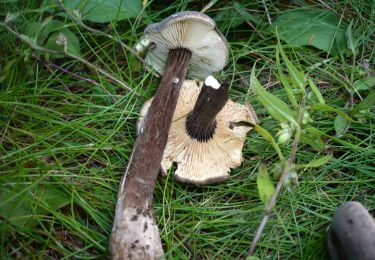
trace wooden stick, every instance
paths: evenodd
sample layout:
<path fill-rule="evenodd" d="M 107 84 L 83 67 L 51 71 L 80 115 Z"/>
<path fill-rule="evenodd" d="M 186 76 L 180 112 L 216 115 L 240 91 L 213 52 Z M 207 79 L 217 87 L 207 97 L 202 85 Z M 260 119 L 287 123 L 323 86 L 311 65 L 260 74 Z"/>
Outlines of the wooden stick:
<path fill-rule="evenodd" d="M 181 86 L 185 78 L 188 65 L 191 58 L 191 52 L 186 49 L 170 50 L 164 75 L 147 114 L 143 130 L 137 138 L 132 154 L 125 173 L 121 181 L 116 208 L 115 218 L 111 238 L 110 244 L 112 259 L 155 259 L 162 256 L 163 254 L 159 232 L 153 215 L 152 204 L 153 192 L 158 174 L 172 119 L 176 106 Z"/>
<path fill-rule="evenodd" d="M 229 92 L 229 86 L 227 83 L 223 83 L 218 89 L 208 86 L 204 83 L 201 91 L 198 97 L 195 105 L 192 112 L 188 117 L 186 123 L 186 128 L 188 133 L 192 138 L 202 142 L 207 142 L 213 135 L 215 133 L 216 123 L 215 117 L 218 114 L 228 101 L 229 97 L 228 90 Z"/>

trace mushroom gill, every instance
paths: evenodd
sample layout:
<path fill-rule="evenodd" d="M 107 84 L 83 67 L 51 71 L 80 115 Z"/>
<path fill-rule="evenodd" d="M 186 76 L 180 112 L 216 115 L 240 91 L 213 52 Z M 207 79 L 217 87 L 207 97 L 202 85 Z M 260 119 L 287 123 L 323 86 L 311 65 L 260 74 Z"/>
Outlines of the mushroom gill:
<path fill-rule="evenodd" d="M 203 81 L 186 80 L 182 86 L 168 136 L 167 144 L 165 148 L 161 165 L 164 172 L 172 167 L 173 162 L 177 162 L 177 169 L 173 177 L 179 181 L 199 185 L 224 181 L 230 177 L 229 173 L 231 168 L 237 167 L 243 162 L 242 150 L 246 137 L 247 132 L 251 129 L 251 125 L 242 123 L 257 123 L 257 118 L 253 109 L 250 104 L 243 105 L 235 102 L 229 99 L 215 117 L 215 130 L 212 135 L 208 140 L 199 140 L 190 136 L 186 127 L 186 121 L 193 110 L 203 86 Z M 148 100 L 145 104 L 141 112 L 142 116 L 146 114 L 148 105 L 151 100 Z M 140 130 L 142 126 L 141 120 L 137 123 Z"/>

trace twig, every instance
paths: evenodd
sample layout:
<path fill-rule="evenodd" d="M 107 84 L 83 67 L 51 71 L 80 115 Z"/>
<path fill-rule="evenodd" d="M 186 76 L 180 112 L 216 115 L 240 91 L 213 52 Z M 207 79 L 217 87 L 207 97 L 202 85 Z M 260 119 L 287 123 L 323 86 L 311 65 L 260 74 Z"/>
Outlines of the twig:
<path fill-rule="evenodd" d="M 265 0 L 262 0 L 262 2 L 264 6 L 266 13 L 269 24 L 271 25 L 272 23 L 269 13 Z"/>
<path fill-rule="evenodd" d="M 202 8 L 201 12 L 203 13 L 205 12 L 209 9 L 214 5 L 216 4 L 218 0 L 212 0 L 206 5 L 204 5 L 206 6 Z"/>
<path fill-rule="evenodd" d="M 105 88 L 99 83 L 97 81 L 87 78 L 81 76 L 68 70 L 57 65 L 53 63 L 49 63 L 44 61 L 37 56 L 38 55 L 33 54 L 32 56 L 40 62 L 53 73 L 52 67 L 63 72 L 64 73 L 68 74 L 76 78 L 90 83 L 101 88 L 104 92 L 109 95 L 114 103 L 118 102 L 117 101 L 117 99 Z"/>
<path fill-rule="evenodd" d="M 277 198 L 279 194 L 287 176 L 290 170 L 293 169 L 300 137 L 300 131 L 299 126 L 302 121 L 304 110 L 304 100 L 302 104 L 301 104 L 297 119 L 298 127 L 297 126 L 295 137 L 292 144 L 291 153 L 289 159 L 285 163 L 281 176 L 278 182 L 274 192 L 265 210 L 265 213 L 261 222 L 252 241 L 251 245 L 248 251 L 247 256 L 252 256 L 255 251 L 257 244 L 264 229 L 272 212 L 274 206 L 275 206 Z"/>
<path fill-rule="evenodd" d="M 54 72 L 50 66 L 48 66 L 48 64 L 42 62 L 42 61 L 38 56 L 33 53 L 32 56 L 34 58 L 42 63 L 47 69 L 48 70 L 49 70 L 52 75 Z M 61 84 L 67 92 L 72 93 L 72 92 L 62 79 L 58 76 L 60 75 L 56 75 L 56 78 Z"/>
<path fill-rule="evenodd" d="M 129 91 L 134 92 L 137 96 L 141 96 L 140 94 L 136 92 L 131 88 L 125 84 L 125 83 L 118 79 L 114 77 L 107 72 L 98 67 L 82 58 L 73 54 L 67 53 L 66 54 L 67 56 L 71 58 L 75 59 L 85 64 L 89 67 L 95 70 L 96 70 L 105 76 L 109 78 L 123 88 Z"/>
<path fill-rule="evenodd" d="M 320 2 L 326 9 L 333 10 L 332 7 L 331 8 L 328 4 L 321 0 L 318 0 L 318 2 Z"/>
<path fill-rule="evenodd" d="M 120 39 L 109 34 L 105 33 L 101 31 L 88 26 L 84 23 L 83 24 L 82 20 L 77 17 L 67 8 L 64 6 L 60 0 L 56 0 L 56 2 L 60 8 L 64 10 L 70 17 L 72 20 L 82 27 L 88 31 L 89 31 L 98 35 L 104 36 L 117 42 L 118 43 L 124 48 L 131 53 L 140 61 L 145 65 L 147 71 L 148 71 L 152 72 L 155 76 L 160 77 L 162 77 L 160 73 L 148 67 L 145 61 L 134 49 L 130 47 L 126 44 Z"/>
<path fill-rule="evenodd" d="M 90 83 L 97 86 L 100 86 L 100 84 L 94 80 L 87 78 L 81 76 L 57 65 L 53 63 L 47 62 L 39 58 L 37 55 L 33 54 L 31 55 L 40 62 L 47 67 L 52 67 L 65 73 L 71 75 L 76 78 Z"/>
<path fill-rule="evenodd" d="M 126 90 L 129 91 L 134 92 L 137 96 L 141 96 L 140 94 L 135 91 L 123 82 L 102 69 L 82 58 L 73 54 L 66 52 L 62 52 L 49 49 L 47 49 L 38 45 L 34 42 L 29 39 L 25 38 L 25 35 L 22 35 L 15 31 L 6 24 L 1 22 L 0 21 L 0 25 L 7 29 L 10 32 L 20 39 L 22 41 L 26 43 L 33 49 L 39 51 L 48 52 L 48 53 L 65 55 L 66 56 L 74 59 L 84 64 L 110 79 Z"/>
<path fill-rule="evenodd" d="M 195 260 L 201 260 L 202 258 L 198 255 L 195 254 L 194 250 L 191 245 L 187 242 L 184 242 L 185 239 L 182 237 L 178 231 L 176 231 L 175 234 L 178 239 L 182 242 L 185 247 L 190 253 Z"/>
<path fill-rule="evenodd" d="M 243 14 L 241 10 L 237 10 L 239 9 L 235 6 L 234 5 L 234 9 L 236 13 L 240 15 L 251 28 L 263 39 L 265 39 L 265 35 L 264 37 L 260 32 L 256 27 L 257 26 L 252 25 L 254 24 L 248 20 Z"/>

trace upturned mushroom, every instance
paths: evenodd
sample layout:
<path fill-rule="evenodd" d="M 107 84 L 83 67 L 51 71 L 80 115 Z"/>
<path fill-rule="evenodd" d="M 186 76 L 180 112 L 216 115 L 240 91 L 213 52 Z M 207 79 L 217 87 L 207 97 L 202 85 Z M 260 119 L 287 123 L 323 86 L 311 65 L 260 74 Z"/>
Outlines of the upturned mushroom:
<path fill-rule="evenodd" d="M 204 82 L 199 81 L 187 80 L 183 83 L 175 112 L 173 116 L 172 123 L 169 133 L 168 140 L 164 153 L 161 168 L 164 173 L 172 166 L 173 162 L 177 162 L 177 169 L 173 176 L 179 181 L 197 185 L 205 184 L 223 181 L 230 177 L 229 172 L 231 168 L 238 167 L 243 160 L 242 154 L 242 150 L 246 137 L 247 132 L 251 129 L 250 123 L 255 124 L 258 122 L 256 114 L 250 104 L 243 105 L 236 103 L 229 99 L 228 92 L 228 84 L 225 83 L 221 85 L 212 76 L 208 76 Z M 148 117 L 148 109 L 152 100 L 146 101 L 141 111 L 141 116 L 137 125 L 139 134 L 143 129 L 143 119 Z"/>
<path fill-rule="evenodd" d="M 195 75 L 207 75 L 215 71 L 221 70 L 226 64 L 228 56 L 228 48 L 225 40 L 217 30 L 214 21 L 204 14 L 197 12 L 183 12 L 172 15 L 159 23 L 149 25 L 145 30 L 145 40 L 149 46 L 146 62 L 155 67 L 157 71 L 163 75 L 161 82 L 149 109 L 142 133 L 138 137 L 136 141 L 124 175 L 120 183 L 110 243 L 111 254 L 113 259 L 154 259 L 164 255 L 158 229 L 153 215 L 152 204 L 153 191 L 155 186 L 155 182 L 159 171 L 164 149 L 167 142 L 168 134 L 182 84 L 185 79 L 187 68 Z"/>

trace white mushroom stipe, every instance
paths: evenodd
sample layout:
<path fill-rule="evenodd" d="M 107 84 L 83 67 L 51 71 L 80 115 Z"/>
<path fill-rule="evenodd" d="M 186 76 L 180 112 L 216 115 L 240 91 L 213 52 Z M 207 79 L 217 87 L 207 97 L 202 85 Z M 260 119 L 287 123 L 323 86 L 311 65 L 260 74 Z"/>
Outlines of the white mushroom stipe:
<path fill-rule="evenodd" d="M 147 49 L 150 43 L 148 39 L 149 38 L 144 37 L 146 38 L 144 38 L 139 42 L 135 45 L 135 49 L 137 53 L 143 52 L 143 51 Z"/>
<path fill-rule="evenodd" d="M 218 81 L 211 75 L 209 76 L 205 79 L 205 83 L 206 85 L 211 87 L 215 89 L 219 89 L 220 87 L 220 85 Z"/>
<path fill-rule="evenodd" d="M 185 125 L 188 114 L 192 111 L 202 87 L 203 83 L 191 80 L 185 80 L 182 86 L 175 113 L 174 114 L 172 124 L 169 132 L 167 145 L 164 151 L 161 167 L 164 173 L 173 166 L 173 162 L 177 162 L 177 169 L 173 176 L 179 181 L 199 185 L 223 181 L 229 178 L 230 169 L 238 167 L 243 162 L 242 151 L 247 132 L 252 128 L 243 124 L 237 126 L 232 123 L 239 122 L 246 122 L 257 123 L 258 120 L 254 111 L 250 104 L 243 105 L 236 103 L 229 99 L 225 106 L 216 116 L 217 127 L 212 138 L 206 142 L 200 142 L 190 137 L 187 132 Z M 145 103 L 141 111 L 141 116 L 138 121 L 138 129 L 142 129 L 142 119 L 146 116 L 149 105 L 152 101 L 152 99 Z"/>
<path fill-rule="evenodd" d="M 137 135 L 140 135 L 143 131 L 144 127 L 143 123 L 145 120 L 146 115 L 149 108 L 151 104 L 152 103 L 147 101 L 143 106 L 141 109 L 140 113 L 139 113 L 140 115 L 138 119 L 136 124 L 137 130 Z"/>
<path fill-rule="evenodd" d="M 118 230 L 126 230 L 126 235 L 122 234 L 116 233 L 112 239 L 118 239 L 119 243 L 124 246 L 118 247 L 125 251 L 112 251 L 112 259 L 157 259 L 163 256 L 162 246 L 159 234 L 158 228 L 150 213 L 146 213 L 139 209 L 133 208 L 128 208 L 124 210 L 122 217 L 121 222 L 117 223 L 118 227 Z"/>

